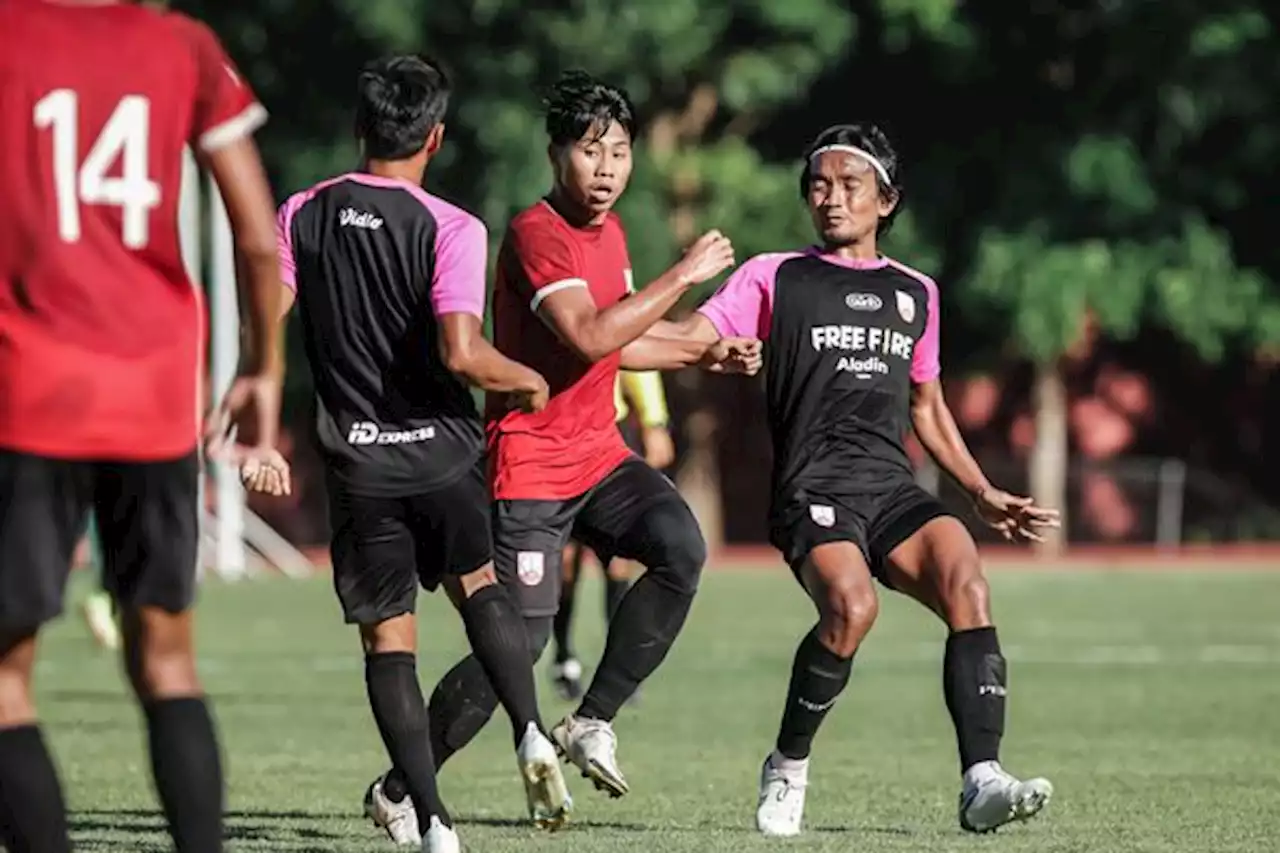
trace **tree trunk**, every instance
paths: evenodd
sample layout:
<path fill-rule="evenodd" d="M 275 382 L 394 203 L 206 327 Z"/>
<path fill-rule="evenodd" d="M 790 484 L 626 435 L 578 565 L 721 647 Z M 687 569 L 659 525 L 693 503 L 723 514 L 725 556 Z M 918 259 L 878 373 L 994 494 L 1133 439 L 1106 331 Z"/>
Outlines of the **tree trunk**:
<path fill-rule="evenodd" d="M 1031 454 L 1029 476 L 1031 495 L 1038 504 L 1059 509 L 1062 514 L 1062 530 L 1044 530 L 1045 542 L 1037 544 L 1036 550 L 1041 557 L 1059 556 L 1065 549 L 1067 517 L 1067 484 L 1069 457 L 1067 417 L 1067 394 L 1059 363 L 1053 363 L 1037 366 L 1033 392 L 1035 427 L 1035 441 Z"/>

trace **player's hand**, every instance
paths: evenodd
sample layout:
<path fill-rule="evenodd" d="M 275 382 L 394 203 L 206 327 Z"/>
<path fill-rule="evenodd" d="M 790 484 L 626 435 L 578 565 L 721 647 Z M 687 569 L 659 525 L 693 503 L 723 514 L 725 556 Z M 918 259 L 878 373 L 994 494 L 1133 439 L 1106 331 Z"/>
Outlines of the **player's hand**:
<path fill-rule="evenodd" d="M 983 521 L 1002 535 L 1006 541 L 1030 540 L 1036 542 L 1045 541 L 1040 530 L 1060 528 L 1060 512 L 1055 509 L 1037 506 L 1032 498 L 1019 496 L 997 489 L 989 487 L 980 491 L 974 498 L 975 508 Z"/>
<path fill-rule="evenodd" d="M 265 374 L 244 374 L 235 379 L 222 401 L 209 418 L 205 430 L 206 451 L 210 457 L 242 467 L 249 459 L 268 465 L 278 453 L 275 449 L 280 413 L 282 377 L 275 373 Z"/>
<path fill-rule="evenodd" d="M 665 426 L 649 426 L 642 429 L 641 438 L 646 463 L 655 469 L 662 470 L 668 467 L 673 463 L 675 456 L 674 442 L 670 432 Z"/>
<path fill-rule="evenodd" d="M 242 462 L 240 468 L 241 480 L 248 491 L 277 496 L 291 495 L 291 469 L 288 463 L 278 451 L 271 449 L 262 455 L 249 458 Z"/>
<path fill-rule="evenodd" d="M 755 376 L 763 366 L 763 345 L 760 340 L 753 338 L 723 338 L 709 348 L 702 362 L 709 372 Z"/>
<path fill-rule="evenodd" d="M 681 280 L 690 285 L 704 283 L 735 264 L 733 247 L 729 239 L 717 230 L 711 230 L 699 238 L 687 251 L 678 265 L 678 270 Z"/>
<path fill-rule="evenodd" d="M 550 391 L 547 382 L 540 374 L 534 373 L 528 388 L 512 393 L 510 400 L 513 406 L 527 413 L 535 413 L 543 411 L 549 402 Z"/>

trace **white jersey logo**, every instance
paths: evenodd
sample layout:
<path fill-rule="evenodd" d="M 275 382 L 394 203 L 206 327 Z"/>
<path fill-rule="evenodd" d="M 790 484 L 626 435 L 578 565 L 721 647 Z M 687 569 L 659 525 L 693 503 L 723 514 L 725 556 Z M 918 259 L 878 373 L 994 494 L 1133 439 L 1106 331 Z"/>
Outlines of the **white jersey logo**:
<path fill-rule="evenodd" d="M 545 561 L 544 554 L 540 552 L 517 552 L 517 577 L 526 586 L 536 586 L 542 581 L 545 571 Z"/>
<path fill-rule="evenodd" d="M 347 439 L 349 444 L 357 446 L 380 445 L 390 445 L 422 442 L 436 437 L 434 427 L 424 427 L 412 430 L 392 431 L 384 431 L 376 424 L 372 422 L 354 422 L 349 431 Z"/>
<path fill-rule="evenodd" d="M 833 507 L 824 505 L 809 505 L 809 511 L 812 521 L 819 526 L 826 528 L 830 528 L 834 526 L 835 522 L 835 511 Z"/>
<path fill-rule="evenodd" d="M 915 317 L 916 307 L 915 300 L 908 294 L 900 290 L 895 292 L 898 313 L 905 323 L 912 323 Z"/>
<path fill-rule="evenodd" d="M 878 295 L 869 293 L 850 293 L 845 298 L 845 303 L 848 308 L 855 311 L 871 312 L 878 311 L 883 307 L 883 301 Z"/>
<path fill-rule="evenodd" d="M 384 220 L 370 213 L 348 207 L 340 210 L 340 225 L 344 227 L 355 227 L 370 230 L 376 230 L 382 227 Z"/>

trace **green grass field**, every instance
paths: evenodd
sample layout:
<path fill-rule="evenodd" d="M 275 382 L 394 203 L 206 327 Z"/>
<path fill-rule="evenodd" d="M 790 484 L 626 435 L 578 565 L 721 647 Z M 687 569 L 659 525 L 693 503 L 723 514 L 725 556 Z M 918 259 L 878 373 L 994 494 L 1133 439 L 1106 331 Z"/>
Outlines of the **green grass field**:
<path fill-rule="evenodd" d="M 790 844 L 766 843 L 752 828 L 757 769 L 774 733 L 794 645 L 811 623 L 807 604 L 782 568 L 770 573 L 710 573 L 682 639 L 635 709 L 625 709 L 618 722 L 620 757 L 633 789 L 628 798 L 612 802 L 572 775 L 578 813 L 568 830 L 547 836 L 526 828 L 506 721 L 499 716 L 475 745 L 445 768 L 441 784 L 469 851 L 711 851 L 792 850 L 1082 853 L 1274 851 L 1280 849 L 1280 573 L 996 573 L 994 598 L 1011 674 L 1011 710 L 1003 760 L 1014 773 L 1047 775 L 1057 783 L 1057 797 L 1038 821 L 989 836 L 971 837 L 957 829 L 955 748 L 939 690 L 943 631 L 917 606 L 886 592 L 878 628 L 860 654 L 852 684 L 821 732 L 811 774 L 806 837 Z M 378 737 L 365 705 L 358 648 L 323 579 L 304 582 L 269 580 L 205 586 L 202 601 L 202 664 L 225 736 L 232 851 L 391 851 L 359 813 L 363 788 L 384 767 Z M 79 850 L 168 850 L 150 788 L 142 734 L 110 657 L 94 649 L 78 619 L 66 618 L 47 635 L 39 681 L 40 700 L 68 793 Z M 464 648 L 462 630 L 442 599 L 424 598 L 422 677 L 426 689 Z M 580 646 L 590 662 L 600 649 L 599 586 L 584 587 Z M 550 723 L 567 709 L 545 693 L 544 712 Z"/>

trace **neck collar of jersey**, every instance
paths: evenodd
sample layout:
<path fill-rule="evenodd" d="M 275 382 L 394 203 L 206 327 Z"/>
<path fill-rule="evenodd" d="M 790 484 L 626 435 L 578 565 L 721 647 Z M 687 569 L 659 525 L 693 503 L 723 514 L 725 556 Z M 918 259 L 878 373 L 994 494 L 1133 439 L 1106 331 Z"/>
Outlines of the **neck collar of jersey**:
<path fill-rule="evenodd" d="M 830 263 L 852 269 L 863 270 L 880 269 L 888 266 L 890 262 L 886 257 L 879 255 L 873 259 L 851 259 L 825 252 L 821 246 L 813 245 L 806 250 L 806 254 L 817 257 Z"/>

